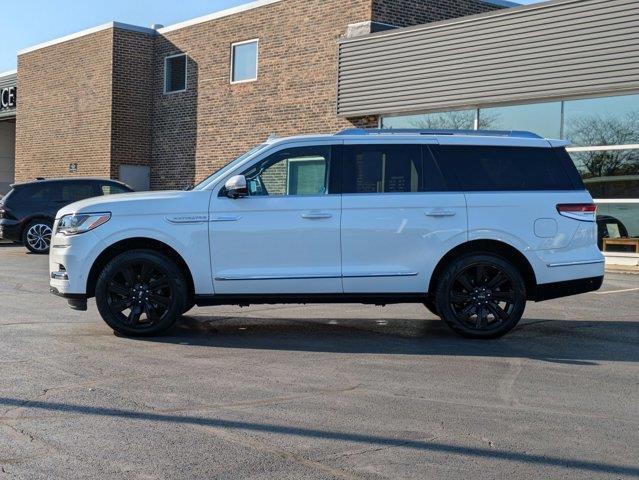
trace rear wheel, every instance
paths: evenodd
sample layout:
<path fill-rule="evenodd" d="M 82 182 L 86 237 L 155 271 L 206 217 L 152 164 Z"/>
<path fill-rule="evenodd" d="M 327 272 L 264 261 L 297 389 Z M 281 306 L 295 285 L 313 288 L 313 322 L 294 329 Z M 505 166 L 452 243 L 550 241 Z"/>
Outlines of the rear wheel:
<path fill-rule="evenodd" d="M 451 263 L 440 278 L 436 296 L 436 306 L 443 319 L 452 330 L 466 337 L 488 339 L 503 336 L 517 325 L 523 314 L 526 302 L 526 291 L 522 276 L 514 266 L 502 257 L 487 253 L 464 255 Z"/>
<path fill-rule="evenodd" d="M 52 233 L 52 222 L 48 220 L 34 220 L 29 223 L 23 231 L 22 240 L 23 245 L 31 252 L 35 254 L 46 254 L 49 252 Z"/>
<path fill-rule="evenodd" d="M 146 250 L 134 250 L 117 256 L 106 265 L 98 278 L 96 285 L 96 302 L 101 316 L 110 327 L 117 332 L 129 336 L 154 336 L 162 333 L 171 327 L 184 311 L 187 294 L 187 290 L 183 275 L 173 261 L 158 252 Z"/>

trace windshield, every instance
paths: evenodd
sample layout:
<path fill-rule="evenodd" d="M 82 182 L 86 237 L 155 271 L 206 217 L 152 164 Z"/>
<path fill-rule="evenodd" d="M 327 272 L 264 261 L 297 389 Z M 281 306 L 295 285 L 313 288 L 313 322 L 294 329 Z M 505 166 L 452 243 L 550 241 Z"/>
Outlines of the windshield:
<path fill-rule="evenodd" d="M 209 185 L 227 172 L 232 169 L 237 165 L 241 163 L 248 158 L 255 154 L 269 145 L 268 143 L 264 143 L 259 145 L 222 167 L 216 171 L 210 176 L 195 186 L 192 190 L 203 190 Z"/>

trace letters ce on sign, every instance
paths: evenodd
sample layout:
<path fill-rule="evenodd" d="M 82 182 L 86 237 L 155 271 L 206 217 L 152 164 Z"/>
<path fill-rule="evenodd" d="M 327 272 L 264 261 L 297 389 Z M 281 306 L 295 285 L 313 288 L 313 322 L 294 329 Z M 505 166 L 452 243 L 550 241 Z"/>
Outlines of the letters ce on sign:
<path fill-rule="evenodd" d="M 16 108 L 17 98 L 17 90 L 15 86 L 12 86 L 0 89 L 0 111 L 2 111 Z"/>

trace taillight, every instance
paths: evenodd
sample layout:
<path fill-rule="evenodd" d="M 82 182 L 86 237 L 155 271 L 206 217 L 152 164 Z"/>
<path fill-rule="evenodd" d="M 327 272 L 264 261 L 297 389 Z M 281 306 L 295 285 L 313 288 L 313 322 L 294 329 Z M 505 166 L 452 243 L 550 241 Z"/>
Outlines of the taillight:
<path fill-rule="evenodd" d="M 12 218 L 11 213 L 4 205 L 0 204 L 0 219 L 8 219 Z"/>
<path fill-rule="evenodd" d="M 584 204 L 561 204 L 557 205 L 557 210 L 560 215 L 577 220 L 584 221 L 595 222 L 597 207 L 594 203 L 586 203 Z"/>

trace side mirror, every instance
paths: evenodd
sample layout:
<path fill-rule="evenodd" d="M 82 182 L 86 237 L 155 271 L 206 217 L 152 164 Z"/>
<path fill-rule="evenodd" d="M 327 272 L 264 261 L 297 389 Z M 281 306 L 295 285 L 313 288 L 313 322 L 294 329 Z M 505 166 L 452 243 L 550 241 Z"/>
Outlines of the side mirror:
<path fill-rule="evenodd" d="M 234 199 L 240 198 L 248 196 L 248 190 L 246 178 L 242 175 L 237 175 L 232 177 L 226 182 L 225 187 L 227 197 Z"/>

